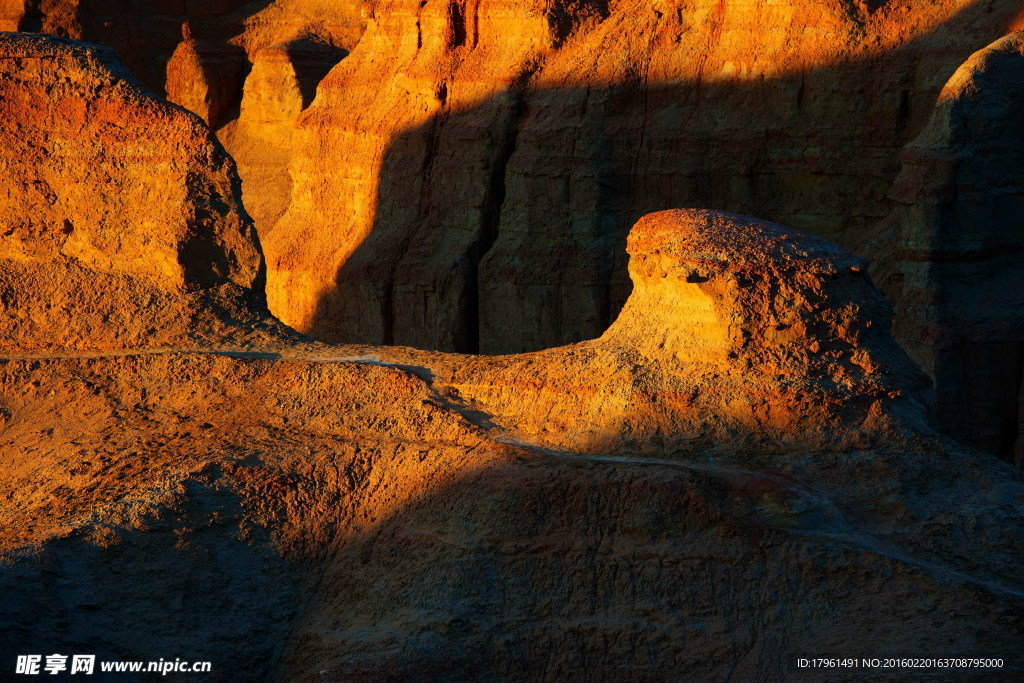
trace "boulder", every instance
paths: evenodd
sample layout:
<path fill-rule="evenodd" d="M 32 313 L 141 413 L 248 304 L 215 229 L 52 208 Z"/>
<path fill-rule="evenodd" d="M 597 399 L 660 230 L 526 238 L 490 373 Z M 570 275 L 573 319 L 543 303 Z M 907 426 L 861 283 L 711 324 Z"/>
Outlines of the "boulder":
<path fill-rule="evenodd" d="M 932 399 L 929 382 L 889 335 L 890 308 L 868 279 L 865 261 L 821 238 L 769 222 L 708 210 L 672 210 L 644 216 L 631 231 L 628 242 L 633 290 L 619 317 L 599 339 L 530 354 L 458 360 L 435 372 L 440 383 L 526 442 L 549 448 L 588 451 L 627 446 L 644 450 L 752 449 L 778 453 L 826 449 L 837 450 L 886 440 L 896 426 L 928 433 Z"/>

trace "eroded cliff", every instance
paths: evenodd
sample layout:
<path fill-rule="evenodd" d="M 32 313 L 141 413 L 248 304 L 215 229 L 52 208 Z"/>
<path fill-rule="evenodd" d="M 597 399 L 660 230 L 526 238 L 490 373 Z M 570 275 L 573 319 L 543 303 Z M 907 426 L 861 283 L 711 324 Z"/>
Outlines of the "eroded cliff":
<path fill-rule="evenodd" d="M 9 352 L 64 348 L 95 349 L 209 343 L 238 329 L 225 319 L 276 326 L 267 312 L 263 293 L 265 266 L 254 227 L 241 205 L 239 180 L 233 164 L 213 135 L 195 116 L 152 95 L 132 78 L 109 49 L 94 49 L 66 40 L 3 33 L 0 39 L 0 116 L 5 121 L 0 135 L 0 179 L 5 199 L 0 209 L 0 346 Z"/>
<path fill-rule="evenodd" d="M 874 271 L 896 310 L 894 333 L 910 354 L 935 380 L 939 424 L 943 431 L 968 444 L 1024 464 L 1024 210 L 1024 33 L 1015 33 L 976 53 L 955 73 L 942 91 L 928 126 L 901 154 L 903 167 L 891 193 L 898 207 L 879 227 L 880 235 L 867 251 L 878 258 Z"/>
<path fill-rule="evenodd" d="M 399 344 L 490 353 L 534 350 L 601 335 L 628 295 L 623 243 L 630 225 L 644 213 L 677 206 L 712 206 L 779 220 L 857 247 L 866 228 L 890 211 L 886 193 L 898 170 L 897 153 L 920 129 L 949 74 L 973 51 L 1002 35 L 1020 19 L 1020 7 L 1002 2 L 887 3 L 874 7 L 832 2 L 760 5 L 721 3 L 413 3 L 397 0 L 372 4 L 361 44 L 322 82 L 316 102 L 298 118 L 299 151 L 293 153 L 291 200 L 282 220 L 262 233 L 268 256 L 268 295 L 272 309 L 286 322 L 323 339 Z"/>
<path fill-rule="evenodd" d="M 698 679 L 819 680 L 820 672 L 795 667 L 798 656 L 960 655 L 1003 658 L 1001 670 L 960 669 L 958 679 L 1020 680 L 1024 667 L 1016 659 L 1024 610 L 1024 474 L 1002 462 L 964 449 L 932 431 L 928 382 L 889 335 L 889 308 L 867 278 L 864 261 L 820 237 L 765 221 L 708 210 L 672 210 L 645 216 L 628 233 L 630 294 L 613 324 L 594 340 L 517 356 L 466 356 L 414 349 L 314 344 L 286 334 L 262 310 L 259 242 L 240 203 L 234 166 L 199 118 L 156 98 L 136 84 L 106 50 L 39 36 L 0 35 L 0 129 L 12 152 L 0 156 L 11 208 L 1 214 L 5 352 L 0 367 L 0 658 L 7 663 L 40 647 L 96 653 L 101 660 L 209 659 L 222 680 L 340 681 L 383 678 Z M 557 13 L 532 23 L 537 41 L 573 39 Z M 1011 40 L 978 63 L 1017 62 Z M 500 54 L 518 59 L 530 48 L 514 35 Z M 361 67 L 354 52 L 325 82 Z M 328 115 L 315 102 L 297 121 Z M 470 46 L 475 34 L 467 28 L 449 38 Z"/>

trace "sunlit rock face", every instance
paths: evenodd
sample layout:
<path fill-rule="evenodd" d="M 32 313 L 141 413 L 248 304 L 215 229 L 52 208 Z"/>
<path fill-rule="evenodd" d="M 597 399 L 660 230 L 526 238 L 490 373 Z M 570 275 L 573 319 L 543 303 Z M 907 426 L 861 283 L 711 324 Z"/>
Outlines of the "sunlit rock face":
<path fill-rule="evenodd" d="M 897 154 L 921 129 L 943 84 L 965 57 L 1006 32 L 1021 10 L 1011 3 L 959 1 L 870 4 L 801 2 L 787 4 L 598 2 L 554 4 L 393 1 L 372 4 L 360 46 L 322 82 L 317 100 L 297 121 L 301 149 L 293 154 L 290 204 L 281 219 L 266 234 L 270 307 L 287 322 L 322 339 L 399 344 L 490 353 L 533 350 L 600 336 L 629 294 L 624 244 L 630 226 L 645 213 L 680 206 L 706 206 L 761 216 L 835 239 L 848 249 L 861 246 L 866 229 L 890 212 L 889 185 L 898 172 Z"/>
<path fill-rule="evenodd" d="M 0 269 L 2 346 L 7 349 L 102 348 L 155 345 L 223 333 L 218 315 L 266 316 L 263 294 L 264 263 L 253 224 L 240 205 L 238 175 L 219 143 L 195 116 L 152 95 L 121 66 L 112 52 L 60 39 L 0 33 L 0 116 L 4 121 L 0 151 L 0 184 L 6 197 L 0 208 Z"/>
<path fill-rule="evenodd" d="M 352 0 L 158 0 L 143 2 L 132 0 L 107 0 L 100 2 L 77 0 L 0 0 L 0 30 L 9 31 L 39 32 L 101 44 L 114 48 L 141 81 L 156 92 L 163 93 L 169 62 L 179 45 L 191 39 L 204 42 L 206 48 L 232 53 L 235 58 L 232 67 L 245 66 L 246 56 L 272 44 L 313 36 L 349 49 L 357 42 L 362 29 L 359 2 Z M 237 103 L 241 92 L 240 85 L 231 84 L 216 95 Z M 187 22 L 191 28 L 191 35 L 183 40 L 181 26 Z"/>
<path fill-rule="evenodd" d="M 78 0 L 0 0 L 0 30 L 39 32 L 101 44 L 114 48 L 128 67 L 153 91 L 194 112 L 218 132 L 218 137 L 239 164 L 248 206 L 260 229 L 270 230 L 290 196 L 290 179 L 287 168 L 291 152 L 291 122 L 312 98 L 320 79 L 358 42 L 364 24 L 359 0 L 204 0 L 139 2 L 132 0 L 85 2 Z M 292 98 L 290 80 L 297 80 L 301 95 Z"/>
<path fill-rule="evenodd" d="M 1021 23 L 1020 7 L 996 0 L 783 3 L 594 1 L 567 3 L 455 2 L 284 0 L 267 3 L 89 4 L 67 0 L 31 5 L 9 1 L 0 11 L 6 25 L 113 44 L 149 85 L 205 118 L 238 163 L 245 199 L 268 251 L 269 305 L 288 324 L 324 340 L 408 344 L 426 348 L 492 353 L 534 350 L 600 336 L 629 294 L 624 244 L 629 227 L 645 213 L 680 206 L 705 206 L 762 216 L 833 239 L 856 252 L 867 242 L 868 228 L 892 210 L 888 189 L 899 168 L 897 152 L 919 133 L 944 82 L 965 57 Z"/>
<path fill-rule="evenodd" d="M 465 400 L 531 443 L 551 448 L 589 451 L 614 447 L 653 448 L 756 448 L 778 453 L 814 449 L 843 449 L 887 438 L 895 420 L 927 432 L 931 399 L 927 380 L 889 335 L 889 307 L 867 279 L 864 261 L 820 238 L 775 224 L 732 214 L 699 210 L 674 210 L 644 216 L 632 230 L 628 242 L 633 290 L 619 317 L 599 339 L 537 353 L 463 360 L 438 376 Z"/>
<path fill-rule="evenodd" d="M 160 317 L 157 341 L 116 336 L 112 352 L 8 354 L 0 369 L 0 660 L 39 648 L 95 652 L 101 660 L 155 660 L 173 653 L 211 662 L 223 680 L 542 679 L 671 679 L 818 680 L 794 665 L 804 655 L 858 648 L 881 657 L 924 651 L 940 642 L 952 651 L 1003 657 L 1019 644 L 1024 481 L 1019 472 L 936 439 L 928 425 L 924 379 L 887 335 L 887 308 L 866 279 L 862 260 L 816 236 L 735 214 L 692 210 L 645 215 L 627 239 L 633 292 L 615 323 L 597 340 L 520 356 L 462 356 L 411 349 L 316 345 L 259 332 L 241 312 L 224 319 L 217 335 L 179 343 L 218 310 L 194 304 L 191 317 Z M 3 43 L 18 55 L 3 76 L 4 134 L 44 143 L 12 109 L 25 106 L 56 149 L 39 161 L 41 172 L 74 180 L 88 206 L 104 212 L 83 236 L 102 246 L 107 214 L 119 215 L 106 179 L 164 223 L 116 226 L 129 276 L 151 283 L 133 321 L 187 298 L 196 286 L 258 288 L 258 257 L 224 270 L 221 261 L 169 259 L 166 236 L 184 225 L 175 175 L 185 168 L 196 181 L 187 196 L 206 207 L 233 180 L 228 163 L 197 117 L 152 98 L 124 76 L 106 51 L 49 39 L 18 37 Z M 65 336 L 30 321 L 38 304 L 4 290 L 10 338 L 28 346 L 75 337 L 78 310 L 62 318 Z M 220 244 L 247 222 L 230 196 L 225 211 L 194 226 L 204 245 Z M 59 279 L 67 260 L 47 228 L 16 244 L 37 249 L 35 268 Z M 76 286 L 107 306 L 109 276 L 93 260 Z M 76 101 L 92 114 L 73 137 L 61 132 Z M 88 161 L 88 172 L 61 167 L 72 150 Z M 132 190 L 139 176 L 160 190 L 144 197 Z M 46 224 L 56 208 L 21 206 Z M 28 177 L 16 158 L 2 157 L 16 179 Z M 1024 670 L 1007 656 L 1003 674 L 1020 679 Z M 92 329 L 118 329 L 113 314 Z M 32 87 L 55 82 L 50 99 Z M 152 175 L 157 151 L 167 167 Z"/>
<path fill-rule="evenodd" d="M 955 73 L 942 92 L 926 129 L 902 152 L 903 169 L 891 192 L 897 207 L 871 251 L 878 256 L 877 278 L 896 308 L 894 333 L 911 355 L 935 379 L 939 427 L 948 434 L 991 453 L 1022 462 L 1022 379 L 1024 368 L 1024 148 L 1024 33 L 1015 33 L 976 53 Z"/>
<path fill-rule="evenodd" d="M 251 57 L 253 65 L 246 79 L 238 117 L 217 132 L 236 161 L 244 181 L 245 205 L 263 234 L 268 234 L 286 209 L 292 193 L 292 178 L 288 167 L 298 139 L 295 123 L 300 114 L 312 102 L 321 79 L 348 53 L 343 49 L 316 39 L 303 38 L 259 48 Z"/>

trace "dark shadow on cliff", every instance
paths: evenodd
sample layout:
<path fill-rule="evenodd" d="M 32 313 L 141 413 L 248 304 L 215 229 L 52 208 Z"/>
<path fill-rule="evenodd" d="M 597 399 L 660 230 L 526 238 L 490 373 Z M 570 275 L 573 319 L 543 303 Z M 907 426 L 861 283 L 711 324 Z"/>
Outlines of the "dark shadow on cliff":
<path fill-rule="evenodd" d="M 985 656 L 997 656 L 1016 640 L 1004 619 L 1022 604 L 1016 550 L 1006 549 L 990 562 L 977 560 L 984 554 L 937 544 L 932 554 L 905 528 L 889 546 L 873 525 L 887 513 L 868 521 L 849 499 L 860 530 L 823 512 L 829 495 L 818 488 L 812 501 L 753 471 L 745 479 L 727 466 L 716 472 L 623 460 L 595 462 L 570 456 L 565 459 L 534 458 L 461 473 L 455 482 L 405 502 L 368 530 L 327 550 L 283 657 L 282 679 L 338 681 L 572 678 L 582 672 L 595 681 L 628 672 L 642 679 L 670 679 L 685 670 L 689 679 L 788 680 L 802 651 L 861 649 L 892 656 L 949 640 L 969 642 Z M 955 487 L 956 469 L 941 465 L 958 457 L 863 454 L 862 466 L 873 470 L 879 484 L 895 476 L 917 483 L 900 500 L 921 501 Z M 930 529 L 938 536 L 973 548 L 999 542 L 999 533 L 1016 529 L 1011 521 L 982 527 L 979 535 L 962 533 L 976 523 L 970 499 L 984 499 L 982 491 L 959 498 Z M 937 605 L 956 610 L 959 620 L 930 619 Z M 835 620 L 834 592 L 844 595 L 844 619 Z M 999 519 L 998 505 L 987 504 L 982 517 Z M 1006 661 L 1017 669 L 1000 680 L 1020 675 L 1019 663 Z M 826 491 L 844 486 L 822 482 Z M 1018 473 L 1011 486 L 1023 487 Z"/>
<path fill-rule="evenodd" d="M 75 38 L 113 48 L 125 64 L 154 92 L 163 93 L 167 64 L 182 38 L 182 26 L 188 21 L 196 39 L 223 42 L 240 34 L 247 19 L 272 4 L 273 0 L 216 0 L 206 3 L 189 3 L 189 12 L 174 13 L 168 2 L 163 12 L 155 8 L 147 11 L 147 4 L 129 0 L 95 3 L 82 0 L 74 9 L 73 22 L 82 31 L 80 36 L 68 35 L 66 25 L 71 19 L 52 6 L 43 11 L 38 4 L 32 6 L 20 22 L 19 31 L 52 33 L 61 37 Z M 178 3 L 181 10 L 185 10 L 185 3 Z M 48 13 L 56 15 L 50 20 Z"/>
<path fill-rule="evenodd" d="M 177 47 L 186 38 L 192 40 L 204 66 L 205 76 L 210 86 L 211 127 L 215 129 L 238 117 L 244 82 L 252 67 L 245 49 L 232 41 L 245 32 L 247 22 L 273 4 L 273 0 L 217 0 L 181 3 L 176 8 L 165 2 L 163 7 L 149 8 L 148 4 L 124 0 L 101 3 L 81 1 L 71 10 L 50 6 L 44 9 L 37 4 L 30 6 L 19 24 L 19 30 L 46 33 L 103 45 L 115 49 L 124 64 L 148 87 L 156 93 L 165 94 L 168 65 Z M 346 50 L 303 37 L 289 44 L 289 53 L 299 53 L 298 76 L 306 105 L 311 100 L 317 85 L 330 68 L 347 54 Z M 69 35 L 69 25 L 73 33 L 81 35 Z"/>
<path fill-rule="evenodd" d="M 942 82 L 916 90 L 911 66 L 925 54 L 942 61 L 941 71 L 950 76 L 970 54 L 1003 35 L 1021 8 L 981 1 L 933 32 L 884 55 L 751 82 L 690 82 L 667 85 L 648 85 L 640 75 L 621 83 L 573 89 L 511 89 L 467 111 L 447 110 L 392 140 L 381 165 L 375 219 L 371 233 L 338 270 L 335 291 L 320 300 L 310 333 L 323 340 L 403 345 L 475 353 L 508 353 L 538 350 L 599 336 L 615 317 L 629 293 L 624 241 L 634 221 L 648 212 L 677 207 L 715 208 L 766 218 L 828 237 L 853 250 L 861 248 L 861 234 L 891 211 L 888 190 L 898 171 L 898 150 L 915 137 L 930 114 Z M 958 52 L 935 55 L 942 34 L 982 20 L 992 33 Z M 575 139 L 569 157 L 559 145 L 563 138 Z M 874 165 L 862 163 L 862 154 L 882 154 Z M 858 206 L 858 216 L 844 213 L 848 206 Z M 445 98 L 452 83 L 437 89 Z M 540 202 L 548 209 L 537 219 Z"/>
<path fill-rule="evenodd" d="M 1024 416 L 1021 405 L 1024 369 L 1024 150 L 1024 58 L 1019 40 L 1011 38 L 990 48 L 959 72 L 925 132 L 905 150 L 902 173 L 892 188 L 897 207 L 871 251 L 878 259 L 879 286 L 896 307 L 898 331 L 911 354 L 930 370 L 935 377 L 938 427 L 958 440 L 1024 465 Z"/>
<path fill-rule="evenodd" d="M 552 455 L 482 440 L 476 445 L 395 441 L 376 451 L 373 432 L 347 450 L 331 438 L 306 457 L 303 446 L 325 435 L 314 431 L 301 439 L 218 447 L 204 467 L 183 481 L 173 505 L 160 504 L 133 529 L 111 523 L 111 509 L 102 507 L 71 536 L 42 544 L 0 566 L 3 665 L 24 653 L 92 654 L 115 660 L 210 660 L 214 674 L 190 681 L 314 681 L 570 679 L 585 671 L 588 680 L 671 679 L 684 670 L 690 679 L 787 680 L 804 653 L 866 648 L 872 657 L 903 656 L 940 642 L 981 657 L 1007 657 L 1004 671 L 977 670 L 979 680 L 1019 680 L 1022 664 L 1010 659 L 1024 598 L 1018 537 L 1024 513 L 1023 475 L 1001 464 L 912 439 L 881 452 L 802 454 L 800 470 L 751 467 L 737 454 L 718 452 L 713 462 L 650 460 L 633 452 Z M 414 486 L 390 488 L 386 474 L 410 444 L 424 456 L 408 456 L 396 473 L 420 474 Z M 153 489 L 127 490 L 117 499 L 131 509 L 154 497 Z M 1006 499 L 994 500 L 989 491 L 997 481 Z"/>
<path fill-rule="evenodd" d="M 8 674 L 13 673 L 17 656 L 36 653 L 71 655 L 94 654 L 98 661 L 211 661 L 213 671 L 200 677 L 178 674 L 180 680 L 217 682 L 265 680 L 278 665 L 282 644 L 288 635 L 298 602 L 300 572 L 280 555 L 268 530 L 243 522 L 243 502 L 237 493 L 207 477 L 183 481 L 179 507 L 155 507 L 136 529 L 102 521 L 81 526 L 75 533 L 28 550 L 22 557 L 8 555 L 0 566 L 0 583 L 5 597 L 0 608 L 0 661 Z M 157 681 L 159 675 L 118 674 L 118 681 Z M 110 680 L 97 663 L 94 675 L 99 680 Z M 140 501 L 119 501 L 113 505 L 139 505 Z"/>

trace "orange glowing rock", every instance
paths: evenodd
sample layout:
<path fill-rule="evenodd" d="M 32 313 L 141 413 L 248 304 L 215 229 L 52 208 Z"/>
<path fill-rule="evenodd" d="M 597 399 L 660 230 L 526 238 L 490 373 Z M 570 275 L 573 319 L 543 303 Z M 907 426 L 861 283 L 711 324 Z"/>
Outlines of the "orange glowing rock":
<path fill-rule="evenodd" d="M 631 232 L 628 243 L 633 290 L 616 321 L 599 339 L 531 354 L 441 362 L 437 380 L 526 440 L 549 447 L 589 451 L 627 444 L 642 448 L 756 444 L 776 449 L 841 448 L 889 433 L 895 423 L 927 431 L 930 396 L 927 380 L 889 336 L 889 307 L 867 278 L 864 261 L 823 239 L 768 222 L 709 210 L 672 210 L 644 216 Z"/>
<path fill-rule="evenodd" d="M 60 39 L 4 34 L 0 36 L 0 117 L 4 122 L 0 152 L 0 182 L 6 198 L 0 207 L 0 287 L 4 292 L 0 317 L 1 345 L 10 351 L 55 348 L 117 348 L 169 344 L 227 333 L 219 317 L 237 315 L 255 324 L 261 317 L 263 261 L 255 231 L 239 202 L 239 183 L 233 164 L 208 129 L 195 116 L 152 95 L 125 71 L 112 52 Z"/>

